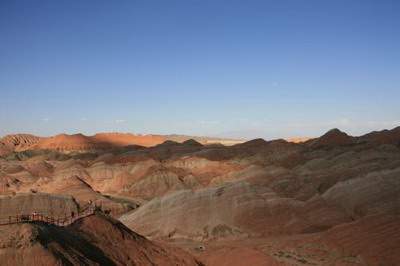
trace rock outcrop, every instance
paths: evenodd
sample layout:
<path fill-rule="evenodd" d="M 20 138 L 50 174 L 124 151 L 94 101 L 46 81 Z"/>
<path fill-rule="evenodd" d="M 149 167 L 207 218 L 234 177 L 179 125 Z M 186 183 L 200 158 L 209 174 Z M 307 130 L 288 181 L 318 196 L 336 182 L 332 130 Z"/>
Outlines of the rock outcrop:
<path fill-rule="evenodd" d="M 0 156 L 3 156 L 15 151 L 22 151 L 30 149 L 33 146 L 39 142 L 39 141 L 43 138 L 28 134 L 16 134 L 14 135 L 8 135 L 0 139 Z"/>

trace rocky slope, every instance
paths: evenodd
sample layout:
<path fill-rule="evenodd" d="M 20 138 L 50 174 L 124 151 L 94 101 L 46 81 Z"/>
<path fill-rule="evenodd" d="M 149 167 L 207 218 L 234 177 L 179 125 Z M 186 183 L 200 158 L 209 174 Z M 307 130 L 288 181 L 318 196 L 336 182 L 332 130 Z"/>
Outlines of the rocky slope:
<path fill-rule="evenodd" d="M 31 147 L 40 141 L 43 138 L 28 134 L 16 134 L 14 135 L 8 135 L 2 138 L 0 138 L 0 156 L 5 155 L 11 152 L 16 151 L 21 151 L 29 149 Z"/>
<path fill-rule="evenodd" d="M 0 260 L 2 265 L 125 265 L 201 265 L 201 263 L 185 252 L 175 248 L 171 248 L 156 244 L 133 232 L 119 222 L 101 214 L 97 214 L 80 220 L 67 227 L 59 227 L 38 222 L 34 223 L 9 225 L 0 227 Z"/>
<path fill-rule="evenodd" d="M 71 214 L 71 212 L 78 213 L 78 206 L 72 196 L 66 196 L 50 194 L 40 193 L 31 194 L 25 193 L 27 194 L 19 194 L 11 196 L 0 196 L 0 220 L 7 220 L 9 216 L 14 216 L 24 214 L 30 214 L 34 212 L 42 214 L 46 216 L 57 217 L 63 217 Z"/>

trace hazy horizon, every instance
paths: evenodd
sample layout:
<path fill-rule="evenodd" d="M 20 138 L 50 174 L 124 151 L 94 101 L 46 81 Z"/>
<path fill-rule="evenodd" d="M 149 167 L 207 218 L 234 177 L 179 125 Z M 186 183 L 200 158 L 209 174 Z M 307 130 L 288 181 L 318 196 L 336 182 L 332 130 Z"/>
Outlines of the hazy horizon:
<path fill-rule="evenodd" d="M 52 1 L 0 1 L 0 136 L 15 133 L 28 133 L 45 136 L 62 133 L 91 135 L 100 132 L 126 132 L 146 134 L 177 134 L 251 139 L 258 137 L 269 139 L 303 136 L 316 137 L 335 127 L 353 135 L 361 135 L 374 130 L 390 129 L 400 125 L 399 85 L 400 81 L 400 3 L 396 1 L 309 1 L 305 2 L 295 1 L 190 1 L 122 1 L 117 4 L 105 1 L 90 2 Z"/>

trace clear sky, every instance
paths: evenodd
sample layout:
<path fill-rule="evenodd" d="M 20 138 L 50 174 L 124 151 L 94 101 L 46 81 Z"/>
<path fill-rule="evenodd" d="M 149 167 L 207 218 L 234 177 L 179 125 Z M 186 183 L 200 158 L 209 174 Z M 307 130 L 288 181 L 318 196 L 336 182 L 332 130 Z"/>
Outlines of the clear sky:
<path fill-rule="evenodd" d="M 272 138 L 294 136 L 316 136 L 331 128 L 336 127 L 356 135 L 375 129 L 391 128 L 400 125 L 400 1 L 336 0 L 251 1 L 188 0 L 72 1 L 38 1 L 0 0 L 0 135 L 23 132 L 44 135 L 81 132 L 85 134 L 108 131 L 143 133 L 171 133 L 252 138 L 257 137 Z"/>

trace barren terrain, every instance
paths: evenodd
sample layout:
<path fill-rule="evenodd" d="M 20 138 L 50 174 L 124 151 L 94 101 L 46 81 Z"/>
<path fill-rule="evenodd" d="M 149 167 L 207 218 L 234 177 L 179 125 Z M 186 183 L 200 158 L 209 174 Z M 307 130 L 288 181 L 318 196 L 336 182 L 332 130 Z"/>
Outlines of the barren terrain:
<path fill-rule="evenodd" d="M 399 265 L 400 258 L 400 127 L 354 137 L 334 128 L 319 138 L 288 141 L 284 140 L 266 141 L 261 139 L 235 143 L 230 140 L 151 135 L 144 136 L 128 134 L 66 135 L 44 138 L 27 135 L 12 135 L 0 139 L 0 218 L 37 212 L 58 217 L 75 212 L 89 203 L 98 206 L 98 213 L 64 228 L 38 222 L 0 225 L 0 260 L 9 265 L 22 264 L 21 257 L 37 265 L 94 263 L 124 265 L 282 265 Z"/>

